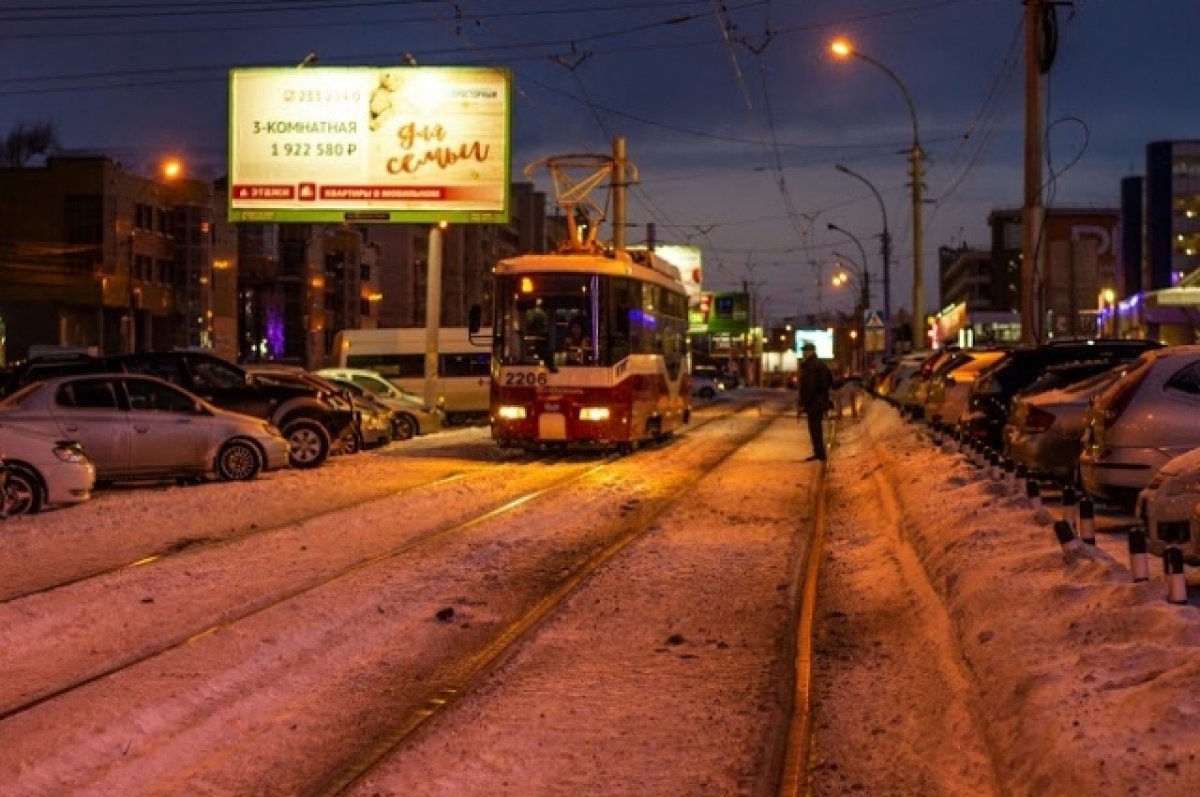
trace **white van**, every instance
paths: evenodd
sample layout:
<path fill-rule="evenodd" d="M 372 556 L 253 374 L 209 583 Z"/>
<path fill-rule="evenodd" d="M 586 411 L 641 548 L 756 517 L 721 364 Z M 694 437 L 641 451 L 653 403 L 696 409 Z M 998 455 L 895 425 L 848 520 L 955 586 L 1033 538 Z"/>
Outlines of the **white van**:
<path fill-rule="evenodd" d="M 475 419 L 487 419 L 489 407 L 492 330 L 482 330 L 471 338 L 466 328 L 442 328 L 438 339 L 438 403 L 448 424 L 455 425 Z M 332 367 L 374 370 L 408 392 L 423 396 L 425 389 L 425 331 L 424 327 L 344 330 L 337 333 L 333 342 Z"/>

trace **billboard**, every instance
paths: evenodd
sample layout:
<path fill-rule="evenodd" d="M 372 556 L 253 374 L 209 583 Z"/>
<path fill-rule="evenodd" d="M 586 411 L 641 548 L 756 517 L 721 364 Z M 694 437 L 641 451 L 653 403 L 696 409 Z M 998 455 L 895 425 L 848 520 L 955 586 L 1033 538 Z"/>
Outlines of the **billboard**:
<path fill-rule="evenodd" d="M 834 359 L 834 337 L 832 329 L 796 329 L 794 333 L 794 351 L 799 354 L 804 344 L 811 341 L 815 346 L 818 359 Z"/>
<path fill-rule="evenodd" d="M 688 295 L 690 305 L 700 302 L 702 277 L 702 251 L 700 247 L 688 245 L 658 244 L 653 253 L 677 268 Z M 630 250 L 642 251 L 648 248 L 642 244 L 626 247 Z"/>
<path fill-rule="evenodd" d="M 229 213 L 230 221 L 276 222 L 469 222 L 506 223 L 508 216 L 511 133 L 511 74 L 496 67 L 363 67 L 246 68 L 230 70 Z"/>

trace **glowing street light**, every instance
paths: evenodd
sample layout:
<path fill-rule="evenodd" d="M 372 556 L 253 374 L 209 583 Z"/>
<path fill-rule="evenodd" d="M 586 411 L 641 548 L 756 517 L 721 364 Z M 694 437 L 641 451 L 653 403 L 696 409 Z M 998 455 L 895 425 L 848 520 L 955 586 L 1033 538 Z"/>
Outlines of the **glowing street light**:
<path fill-rule="evenodd" d="M 163 177 L 169 180 L 173 180 L 181 178 L 184 172 L 183 162 L 176 158 L 169 158 L 162 163 L 161 168 L 161 172 Z"/>
<path fill-rule="evenodd" d="M 922 214 L 922 151 L 920 143 L 918 121 L 913 100 L 907 87 L 895 72 L 881 62 L 855 49 L 849 40 L 840 37 L 830 43 L 830 51 L 839 61 L 853 57 L 871 64 L 885 73 L 901 91 L 910 114 L 913 134 L 909 158 L 911 163 L 913 264 L 913 306 L 912 345 L 914 351 L 923 347 L 925 343 L 923 336 L 924 318 L 923 269 L 922 251 L 923 245 Z"/>

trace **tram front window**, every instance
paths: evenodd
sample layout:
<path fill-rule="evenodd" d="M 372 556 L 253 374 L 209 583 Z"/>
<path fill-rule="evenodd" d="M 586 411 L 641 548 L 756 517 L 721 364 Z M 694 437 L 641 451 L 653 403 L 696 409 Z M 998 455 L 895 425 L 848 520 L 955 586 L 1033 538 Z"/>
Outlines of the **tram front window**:
<path fill-rule="evenodd" d="M 504 332 L 497 341 L 498 355 L 503 365 L 540 365 L 553 369 L 562 366 L 578 366 L 602 364 L 601 338 L 595 326 L 599 277 L 592 275 L 537 275 L 521 277 L 509 277 L 498 280 L 499 295 L 506 298 L 498 309 L 497 326 Z"/>

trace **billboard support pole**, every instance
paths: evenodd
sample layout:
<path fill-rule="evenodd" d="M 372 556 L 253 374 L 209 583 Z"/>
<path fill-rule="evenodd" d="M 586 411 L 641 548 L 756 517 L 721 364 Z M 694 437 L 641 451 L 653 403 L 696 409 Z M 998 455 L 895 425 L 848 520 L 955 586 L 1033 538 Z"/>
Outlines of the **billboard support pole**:
<path fill-rule="evenodd" d="M 443 225 L 439 224 L 433 226 L 430 232 L 428 244 L 426 285 L 425 349 L 424 380 L 424 398 L 427 410 L 433 410 L 437 408 L 439 376 L 438 361 L 438 342 L 440 327 L 440 310 L 443 246 L 442 233 Z"/>

